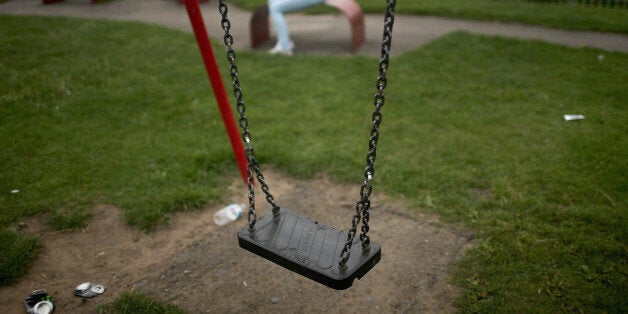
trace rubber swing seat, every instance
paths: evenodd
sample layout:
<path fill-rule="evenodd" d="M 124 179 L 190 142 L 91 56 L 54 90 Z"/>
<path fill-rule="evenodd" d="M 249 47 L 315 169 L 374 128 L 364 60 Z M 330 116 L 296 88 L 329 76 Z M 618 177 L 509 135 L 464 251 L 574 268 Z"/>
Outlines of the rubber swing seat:
<path fill-rule="evenodd" d="M 250 231 L 247 225 L 238 231 L 238 240 L 240 247 L 269 260 L 279 265 L 336 290 L 342 290 L 351 287 L 355 278 L 360 279 L 381 260 L 381 246 L 371 240 L 369 250 L 363 250 L 359 238 L 355 237 L 345 269 L 341 270 L 339 266 L 340 255 L 347 238 L 347 232 L 330 227 L 286 209 L 281 208 L 278 214 L 274 214 L 270 211 L 256 222 L 255 230 Z"/>

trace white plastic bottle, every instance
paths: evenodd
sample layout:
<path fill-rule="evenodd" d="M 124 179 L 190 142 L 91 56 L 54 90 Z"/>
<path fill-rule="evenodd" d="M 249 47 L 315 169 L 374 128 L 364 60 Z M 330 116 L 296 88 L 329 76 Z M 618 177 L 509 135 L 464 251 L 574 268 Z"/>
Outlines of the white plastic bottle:
<path fill-rule="evenodd" d="M 217 225 L 221 226 L 238 219 L 242 216 L 244 211 L 245 205 L 243 204 L 232 204 L 219 210 L 214 214 L 214 221 Z"/>

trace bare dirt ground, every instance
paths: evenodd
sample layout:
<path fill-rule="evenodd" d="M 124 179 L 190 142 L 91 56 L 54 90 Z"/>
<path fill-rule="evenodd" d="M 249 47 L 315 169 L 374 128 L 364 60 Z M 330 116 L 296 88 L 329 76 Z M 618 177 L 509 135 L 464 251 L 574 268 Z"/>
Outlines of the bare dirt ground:
<path fill-rule="evenodd" d="M 406 208 L 403 201 L 391 199 L 376 191 L 372 198 L 371 239 L 382 245 L 382 259 L 371 271 L 349 289 L 336 291 L 289 271 L 238 247 L 236 231 L 245 225 L 245 219 L 220 227 L 215 225 L 212 219 L 213 213 L 225 204 L 209 207 L 205 210 L 175 214 L 169 224 L 152 233 L 146 234 L 124 225 L 118 207 L 99 205 L 89 226 L 82 230 L 69 232 L 52 232 L 46 229 L 39 219 L 26 220 L 26 230 L 43 238 L 44 248 L 27 275 L 14 285 L 0 288 L 0 308 L 6 313 L 25 313 L 23 300 L 32 290 L 46 289 L 53 298 L 56 313 L 93 313 L 99 304 L 112 302 L 124 291 L 137 289 L 163 302 L 175 304 L 191 313 L 212 312 L 454 312 L 453 301 L 460 291 L 448 282 L 448 268 L 473 242 L 471 233 L 457 231 L 438 222 L 436 218 L 416 215 Z M 276 171 L 266 171 L 265 176 L 279 205 L 302 213 L 325 224 L 347 230 L 354 212 L 354 203 L 359 197 L 359 185 L 339 185 L 331 183 L 322 175 L 315 180 L 299 181 L 289 179 Z M 107 285 L 107 291 L 102 295 L 85 301 L 73 295 L 74 287 L 85 281 Z M 230 203 L 246 203 L 246 188 L 237 179 L 230 187 L 232 194 L 224 198 Z M 266 204 L 258 200 L 261 213 L 266 213 Z"/>

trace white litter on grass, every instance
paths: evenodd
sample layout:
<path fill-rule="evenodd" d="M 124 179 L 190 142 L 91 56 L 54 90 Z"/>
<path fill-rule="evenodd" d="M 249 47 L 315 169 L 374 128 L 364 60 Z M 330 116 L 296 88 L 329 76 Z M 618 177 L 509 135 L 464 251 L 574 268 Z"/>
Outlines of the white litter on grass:
<path fill-rule="evenodd" d="M 12 194 L 16 194 L 19 193 L 20 190 L 16 189 L 11 191 Z"/>
<path fill-rule="evenodd" d="M 584 115 L 572 114 L 567 114 L 563 116 L 563 117 L 565 121 L 583 120 L 585 119 L 585 117 Z"/>

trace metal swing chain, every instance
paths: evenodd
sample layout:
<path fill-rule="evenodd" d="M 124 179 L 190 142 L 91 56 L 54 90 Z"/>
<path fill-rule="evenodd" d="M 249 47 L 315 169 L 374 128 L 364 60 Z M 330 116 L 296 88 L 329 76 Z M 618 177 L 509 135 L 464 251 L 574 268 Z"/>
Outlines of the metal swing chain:
<path fill-rule="evenodd" d="M 369 148 L 366 159 L 366 167 L 364 173 L 364 180 L 360 190 L 361 199 L 356 204 L 356 213 L 352 220 L 352 226 L 348 233 L 347 240 L 340 255 L 339 268 L 342 270 L 346 269 L 346 263 L 349 258 L 352 245 L 355 236 L 357 232 L 357 227 L 361 218 L 362 224 L 360 238 L 364 250 L 370 249 L 370 240 L 367 234 L 369 230 L 368 221 L 369 223 L 370 196 L 372 192 L 372 186 L 371 182 L 375 171 L 374 166 L 382 116 L 381 109 L 384 105 L 385 99 L 383 92 L 387 84 L 387 70 L 388 70 L 394 20 L 394 9 L 396 4 L 396 0 L 387 0 L 387 5 L 386 9 L 380 60 L 379 65 L 379 74 L 376 84 L 377 92 L 374 97 L 374 104 L 375 108 L 372 117 L 372 125 L 369 142 Z"/>
<path fill-rule="evenodd" d="M 219 11 L 221 15 L 221 26 L 225 33 L 223 41 L 227 49 L 226 57 L 230 64 L 230 73 L 232 81 L 237 110 L 239 114 L 239 124 L 242 130 L 241 136 L 245 146 L 245 153 L 247 160 L 247 178 L 249 205 L 248 220 L 249 226 L 249 230 L 254 230 L 257 219 L 255 207 L 255 197 L 253 171 L 254 172 L 263 192 L 265 193 L 267 202 L 273 207 L 273 213 L 277 214 L 281 208 L 275 202 L 274 198 L 270 192 L 255 156 L 254 150 L 252 146 L 252 140 L 250 131 L 248 129 L 248 120 L 245 114 L 246 106 L 243 100 L 243 94 L 240 85 L 235 51 L 232 47 L 234 40 L 230 32 L 231 23 L 228 17 L 228 8 L 224 0 L 219 0 Z"/>
<path fill-rule="evenodd" d="M 369 230 L 368 223 L 369 219 L 370 197 L 372 190 L 371 182 L 374 174 L 374 165 L 379 135 L 379 127 L 382 120 L 381 108 L 385 105 L 385 97 L 383 93 L 387 83 L 386 73 L 388 69 L 394 19 L 394 8 L 397 0 L 387 0 L 387 4 L 379 68 L 379 75 L 376 82 L 377 92 L 374 97 L 374 103 L 375 109 L 372 115 L 372 125 L 369 143 L 369 149 L 366 159 L 367 164 L 364 174 L 365 178 L 360 191 L 361 199 L 356 205 L 356 213 L 352 221 L 352 227 L 349 231 L 346 243 L 342 250 L 339 263 L 340 269 L 346 269 L 346 263 L 349 258 L 351 246 L 357 230 L 357 226 L 362 219 L 361 238 L 363 249 L 369 249 L 370 240 L 367 234 Z M 230 33 L 230 21 L 228 17 L 228 10 L 225 0 L 219 0 L 219 11 L 222 17 L 221 26 L 225 33 L 224 38 L 224 43 L 227 48 L 227 59 L 230 64 L 230 70 L 237 106 L 237 110 L 240 115 L 239 124 L 242 129 L 242 139 L 245 143 L 246 149 L 245 153 L 248 161 L 247 168 L 249 196 L 249 211 L 248 215 L 249 229 L 254 229 L 256 221 L 253 181 L 253 173 L 254 171 L 268 202 L 272 205 L 274 214 L 279 211 L 279 206 L 275 203 L 274 198 L 270 193 L 254 153 L 251 143 L 251 135 L 248 129 L 248 120 L 245 114 L 246 107 L 242 97 L 242 90 L 239 83 L 238 68 L 235 61 L 236 57 L 235 52 L 232 47 L 234 39 Z"/>

